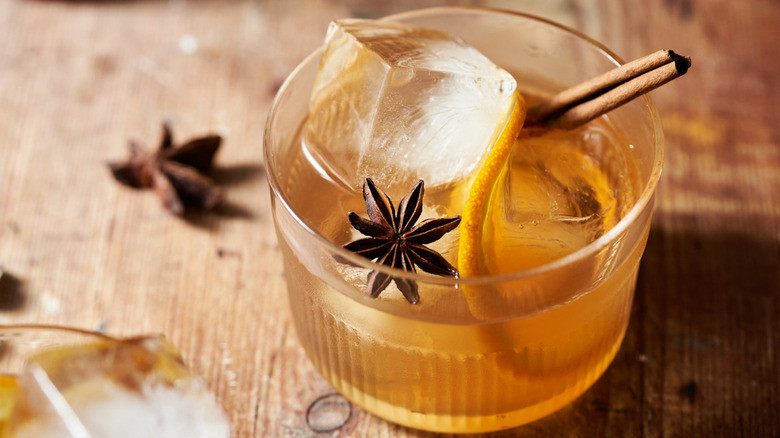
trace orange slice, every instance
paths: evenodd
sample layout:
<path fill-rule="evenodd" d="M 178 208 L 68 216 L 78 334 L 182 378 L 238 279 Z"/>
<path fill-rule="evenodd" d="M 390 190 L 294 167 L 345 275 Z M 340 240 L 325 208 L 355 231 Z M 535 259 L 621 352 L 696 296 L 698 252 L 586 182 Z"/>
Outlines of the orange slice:
<path fill-rule="evenodd" d="M 515 102 L 502 131 L 477 175 L 470 189 L 469 195 L 464 208 L 460 229 L 460 238 L 458 250 L 458 269 L 461 277 L 471 277 L 486 273 L 482 256 L 482 246 L 483 224 L 490 206 L 496 184 L 501 178 L 502 173 L 506 171 L 507 163 L 513 146 L 524 124 L 526 112 L 525 101 L 519 92 L 515 92 Z M 464 291 L 472 311 L 479 319 L 492 315 L 490 298 L 484 296 L 484 291 L 479 290 L 475 287 L 467 286 Z"/>
<path fill-rule="evenodd" d="M 461 277 L 477 276 L 484 273 L 480 255 L 482 240 L 482 227 L 495 185 L 506 166 L 512 148 L 522 128 L 525 118 L 526 110 L 525 101 L 517 91 L 515 97 L 515 103 L 503 130 L 489 154 L 472 185 L 463 211 L 460 232 L 460 241 L 458 251 L 458 266 Z"/>

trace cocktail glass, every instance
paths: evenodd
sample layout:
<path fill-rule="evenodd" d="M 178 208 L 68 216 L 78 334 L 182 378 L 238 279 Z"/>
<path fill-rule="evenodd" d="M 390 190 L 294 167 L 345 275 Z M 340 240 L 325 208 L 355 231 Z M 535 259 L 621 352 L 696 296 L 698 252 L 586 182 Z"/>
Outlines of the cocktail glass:
<path fill-rule="evenodd" d="M 661 173 L 663 142 L 658 117 L 651 101 L 645 96 L 611 112 L 608 117 L 630 142 L 631 168 L 624 171 L 637 181 L 636 200 L 616 225 L 582 248 L 553 261 L 521 272 L 465 278 L 448 278 L 406 272 L 378 265 L 342 249 L 347 224 L 345 208 L 359 209 L 360 192 L 328 191 L 328 175 L 301 150 L 300 132 L 307 116 L 309 99 L 323 49 L 319 49 L 302 62 L 281 87 L 268 118 L 264 146 L 276 230 L 284 262 L 291 310 L 299 338 L 316 369 L 344 396 L 381 418 L 410 427 L 441 432 L 485 432 L 515 427 L 543 417 L 570 403 L 595 382 L 616 355 L 626 330 L 641 256 L 648 237 L 657 183 Z M 475 8 L 433 8 L 399 14 L 385 18 L 457 35 L 517 77 L 519 90 L 565 89 L 623 63 L 612 51 L 582 34 L 549 21 L 521 13 Z M 421 303 L 412 306 L 395 293 L 374 299 L 365 295 L 365 275 L 373 269 L 418 283 Z"/>

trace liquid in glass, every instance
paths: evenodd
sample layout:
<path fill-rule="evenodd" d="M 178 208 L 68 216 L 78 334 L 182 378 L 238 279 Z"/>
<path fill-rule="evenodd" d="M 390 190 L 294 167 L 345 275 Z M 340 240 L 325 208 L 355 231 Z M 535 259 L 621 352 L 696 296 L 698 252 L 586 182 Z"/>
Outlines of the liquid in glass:
<path fill-rule="evenodd" d="M 366 216 L 361 190 L 348 184 L 319 161 L 306 138 L 306 93 L 317 66 L 311 58 L 281 92 L 269 121 L 265 156 L 273 169 L 272 188 L 275 220 L 284 261 L 292 314 L 301 343 L 317 369 L 342 394 L 374 414 L 399 424 L 427 430 L 465 433 L 498 430 L 522 425 L 555 411 L 578 397 L 602 374 L 619 349 L 628 321 L 639 261 L 646 241 L 660 156 L 653 110 L 646 101 L 578 128 L 518 139 L 502 173 L 483 224 L 481 261 L 489 274 L 479 278 L 435 279 L 422 274 L 409 276 L 419 284 L 420 303 L 411 307 L 393 284 L 375 300 L 365 295 L 366 274 L 377 267 L 351 259 L 339 247 L 360 237 L 346 219 L 349 211 Z M 403 15 L 400 20 L 458 31 L 464 22 L 478 23 L 496 33 L 509 26 L 518 34 L 546 31 L 560 34 L 558 44 L 587 46 L 596 53 L 602 49 L 568 31 L 527 16 L 469 9 L 441 9 Z M 491 55 L 491 59 L 512 73 L 529 106 L 578 78 L 550 77 L 551 71 L 533 72 L 514 64 L 522 50 Z M 467 176 L 426 190 L 422 218 L 460 215 L 476 170 Z M 458 258 L 458 231 L 428 246 L 452 262 Z M 404 192 L 391 186 L 388 192 L 396 206 Z M 473 41 L 489 41 L 491 37 L 466 35 Z M 604 66 L 614 62 L 600 53 L 588 55 L 605 58 Z"/>

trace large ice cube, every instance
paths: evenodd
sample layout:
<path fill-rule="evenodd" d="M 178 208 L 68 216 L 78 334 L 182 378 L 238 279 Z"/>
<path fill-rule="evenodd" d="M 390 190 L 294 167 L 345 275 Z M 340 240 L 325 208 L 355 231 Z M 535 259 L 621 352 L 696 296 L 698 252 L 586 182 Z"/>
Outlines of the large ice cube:
<path fill-rule="evenodd" d="M 337 180 L 358 190 L 364 178 L 369 177 L 392 196 L 402 196 L 417 179 L 423 179 L 429 191 L 464 178 L 479 166 L 491 145 L 491 139 L 511 105 L 516 83 L 511 75 L 494 64 L 478 51 L 461 40 L 445 33 L 386 21 L 343 19 L 331 23 L 326 39 L 326 46 L 312 93 L 308 120 L 304 129 L 304 143 L 310 155 Z"/>
<path fill-rule="evenodd" d="M 32 359 L 20 377 L 21 387 L 12 424 L 12 437 L 85 438 L 111 437 L 115 438 L 160 437 L 227 438 L 230 434 L 228 423 L 212 396 L 200 380 L 189 372 L 171 346 L 161 338 L 139 338 L 125 341 L 108 341 L 48 351 Z"/>

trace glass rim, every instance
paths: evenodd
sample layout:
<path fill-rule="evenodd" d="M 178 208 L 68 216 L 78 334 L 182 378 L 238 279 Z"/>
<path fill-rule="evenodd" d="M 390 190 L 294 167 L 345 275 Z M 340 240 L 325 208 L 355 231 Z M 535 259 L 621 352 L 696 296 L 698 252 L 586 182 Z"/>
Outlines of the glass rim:
<path fill-rule="evenodd" d="M 294 219 L 297 225 L 301 227 L 322 246 L 335 256 L 346 260 L 359 267 L 381 272 L 396 277 L 415 281 L 425 284 L 447 285 L 452 286 L 493 284 L 527 279 L 549 273 L 585 259 L 605 248 L 637 220 L 653 198 L 662 172 L 664 149 L 664 142 L 660 119 L 654 104 L 648 94 L 639 97 L 644 101 L 654 128 L 655 138 L 655 149 L 654 162 L 646 183 L 638 199 L 625 215 L 612 228 L 592 242 L 567 255 L 531 269 L 501 274 L 489 274 L 466 277 L 446 277 L 424 273 L 407 271 L 377 263 L 344 248 L 321 234 L 309 225 L 298 215 L 281 187 L 273 169 L 267 169 L 266 173 L 273 196 L 277 196 L 282 205 Z M 527 13 L 487 7 L 461 6 L 443 6 L 410 10 L 379 18 L 379 20 L 402 20 L 417 17 L 440 14 L 445 12 L 472 13 L 503 16 L 510 15 L 539 22 L 569 34 L 595 48 L 608 60 L 617 66 L 626 62 L 600 42 L 578 31 L 548 19 Z M 284 81 L 273 100 L 266 121 L 263 142 L 264 161 L 267 165 L 273 161 L 270 155 L 271 130 L 281 97 L 305 68 L 321 56 L 325 46 L 320 46 L 297 65 Z"/>
<path fill-rule="evenodd" d="M 28 323 L 20 323 L 16 324 L 0 324 L 0 336 L 7 332 L 20 331 L 33 333 L 34 332 L 53 332 L 64 333 L 81 336 L 98 338 L 106 340 L 115 340 L 118 338 L 99 332 L 77 327 L 52 324 Z"/>

